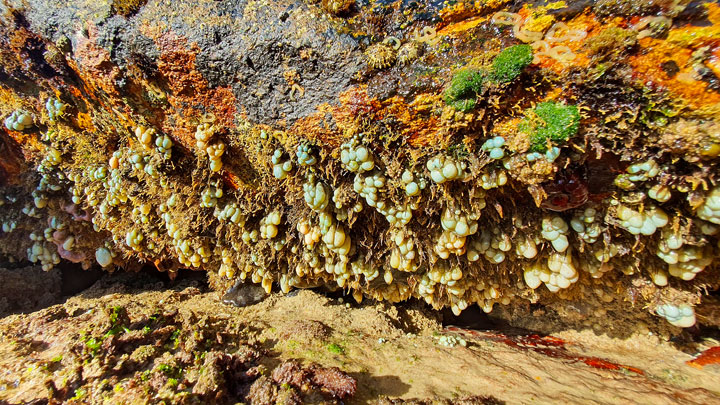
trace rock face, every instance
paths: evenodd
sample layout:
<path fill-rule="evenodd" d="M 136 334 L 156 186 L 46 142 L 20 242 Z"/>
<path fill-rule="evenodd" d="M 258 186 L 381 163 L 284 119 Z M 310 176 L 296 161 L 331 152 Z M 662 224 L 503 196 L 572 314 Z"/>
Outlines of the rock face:
<path fill-rule="evenodd" d="M 359 301 L 364 297 L 397 302 L 414 297 L 458 313 L 474 303 L 487 312 L 502 304 L 504 317 L 527 312 L 528 303 L 541 303 L 560 317 L 570 308 L 574 322 L 601 324 L 612 319 L 657 314 L 680 328 L 695 324 L 694 308 L 717 283 L 720 187 L 715 184 L 720 150 L 720 47 L 720 7 L 713 2 L 613 1 L 581 2 L 461 1 L 447 7 L 440 2 L 256 1 L 2 1 L 0 8 L 0 110 L 4 124 L 0 131 L 0 252 L 6 259 L 28 259 L 48 270 L 61 261 L 135 269 L 146 261 L 173 275 L 179 268 L 205 270 L 218 290 L 248 278 L 268 290 L 324 286 L 344 288 Z"/>

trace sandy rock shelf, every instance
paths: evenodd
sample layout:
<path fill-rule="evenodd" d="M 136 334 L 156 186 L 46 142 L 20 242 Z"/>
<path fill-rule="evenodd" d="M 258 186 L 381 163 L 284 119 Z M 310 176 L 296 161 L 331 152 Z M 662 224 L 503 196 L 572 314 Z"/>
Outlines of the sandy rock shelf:
<path fill-rule="evenodd" d="M 716 382 L 720 374 L 718 364 L 701 367 L 688 364 L 694 357 L 657 336 L 644 334 L 621 340 L 589 332 L 565 331 L 550 336 L 499 330 L 481 331 L 449 327 L 444 329 L 431 309 L 423 305 L 347 304 L 306 289 L 291 296 L 273 295 L 258 304 L 240 308 L 220 303 L 219 296 L 194 279 L 168 285 L 154 277 L 143 280 L 122 275 L 105 278 L 65 303 L 22 315 L 8 315 L 0 320 L 0 370 L 0 398 L 9 403 L 29 403 L 35 400 L 86 403 L 153 403 L 161 398 L 174 402 L 216 401 L 229 404 L 241 399 L 263 404 L 259 397 L 246 397 L 248 391 L 234 390 L 237 384 L 252 385 L 262 375 L 270 375 L 289 359 L 330 369 L 335 366 L 358 384 L 354 396 L 345 398 L 345 403 L 376 403 L 382 395 L 395 404 L 412 399 L 457 401 L 464 398 L 470 403 L 636 403 L 659 404 L 686 403 L 701 404 L 720 403 Z M 198 388 L 206 384 L 206 356 L 230 355 L 252 351 L 263 373 L 242 380 L 218 379 L 211 390 Z M 308 383 L 304 389 L 293 389 L 293 393 L 307 401 L 338 401 L 327 390 Z M 465 342 L 451 347 L 439 343 L 448 335 Z M 698 352 L 713 345 L 710 339 L 694 348 Z M 282 395 L 282 385 L 275 384 Z"/>

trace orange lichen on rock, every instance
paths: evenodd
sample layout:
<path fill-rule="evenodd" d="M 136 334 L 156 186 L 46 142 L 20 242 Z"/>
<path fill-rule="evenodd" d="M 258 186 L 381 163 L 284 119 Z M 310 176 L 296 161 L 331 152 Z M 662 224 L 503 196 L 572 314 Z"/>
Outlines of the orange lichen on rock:
<path fill-rule="evenodd" d="M 77 64 L 71 64 L 79 74 L 85 84 L 96 93 L 100 90 L 114 97 L 120 97 L 117 89 L 115 83 L 122 73 L 118 67 L 111 60 L 110 53 L 97 44 L 98 30 L 94 24 L 89 23 L 86 31 L 88 36 L 77 34 L 74 55 Z"/>
<path fill-rule="evenodd" d="M 430 114 L 422 114 L 418 110 L 424 110 L 440 102 L 441 96 L 437 95 L 420 95 L 414 99 L 411 103 L 407 103 L 402 97 L 393 97 L 383 102 L 383 107 L 382 115 L 385 116 L 391 115 L 403 125 L 400 132 L 410 145 L 414 147 L 420 147 L 430 145 L 436 137 L 436 133 L 440 130 L 440 121 L 437 116 Z"/>
<path fill-rule="evenodd" d="M 707 4 L 708 12 L 708 19 L 713 25 L 706 27 L 693 27 L 683 26 L 670 30 L 666 40 L 647 37 L 638 41 L 644 50 L 629 58 L 635 76 L 645 82 L 668 90 L 672 96 L 678 97 L 690 108 L 694 109 L 709 108 L 713 109 L 720 105 L 720 93 L 708 90 L 707 83 L 697 80 L 693 76 L 694 71 L 692 60 L 693 53 L 697 47 L 720 44 L 720 6 L 713 4 Z M 662 69 L 663 63 L 673 62 L 680 68 L 676 74 L 669 75 Z M 717 73 L 720 69 L 718 65 L 718 50 L 716 49 L 710 59 L 709 67 Z"/>
<path fill-rule="evenodd" d="M 696 80 L 692 76 L 693 69 L 690 61 L 693 50 L 675 45 L 668 41 L 648 37 L 640 40 L 640 45 L 644 48 L 644 52 L 631 56 L 629 62 L 633 68 L 633 74 L 645 83 L 649 83 L 653 86 L 667 89 L 671 95 L 680 98 L 689 108 L 696 109 L 720 105 L 720 93 L 709 91 L 706 83 Z M 662 69 L 663 63 L 674 62 L 681 69 L 678 73 L 671 76 Z"/>
<path fill-rule="evenodd" d="M 720 346 L 716 346 L 702 352 L 697 358 L 685 362 L 689 365 L 697 368 L 701 368 L 707 365 L 716 364 L 720 364 Z"/>
<path fill-rule="evenodd" d="M 192 124 L 205 113 L 212 113 L 215 118 L 215 123 L 224 128 L 235 128 L 234 119 L 236 112 L 236 100 L 231 89 L 225 87 L 209 88 L 207 81 L 197 69 L 195 64 L 196 56 L 200 51 L 199 47 L 195 44 L 190 45 L 187 40 L 172 33 L 165 33 L 154 39 L 161 53 L 158 62 L 158 72 L 164 76 L 171 91 L 167 96 L 168 101 L 176 112 L 176 120 L 165 120 L 164 131 L 172 134 L 186 147 L 190 148 L 195 143 L 194 134 L 195 128 Z"/>

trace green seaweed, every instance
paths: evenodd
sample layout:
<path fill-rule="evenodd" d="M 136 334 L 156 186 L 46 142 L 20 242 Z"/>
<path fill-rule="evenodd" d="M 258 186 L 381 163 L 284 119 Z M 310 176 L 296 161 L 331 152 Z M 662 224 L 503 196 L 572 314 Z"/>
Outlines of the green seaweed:
<path fill-rule="evenodd" d="M 465 112 L 471 111 L 476 107 L 477 103 L 476 98 L 469 98 L 467 99 L 462 99 L 450 102 L 447 103 L 458 111 Z"/>
<path fill-rule="evenodd" d="M 484 70 L 469 68 L 460 69 L 454 75 L 449 85 L 444 92 L 445 103 L 462 112 L 469 112 L 477 106 L 477 95 L 483 91 L 486 82 L 507 83 L 515 79 L 532 61 L 533 57 L 532 48 L 528 45 L 516 45 L 504 49 L 493 61 L 490 73 Z"/>
<path fill-rule="evenodd" d="M 468 112 L 475 108 L 477 94 L 482 90 L 485 79 L 485 72 L 478 70 L 466 68 L 456 72 L 452 79 L 450 84 L 444 93 L 444 101 L 459 111 Z"/>
<path fill-rule="evenodd" d="M 527 134 L 530 138 L 531 145 L 530 150 L 533 152 L 543 152 L 547 151 L 548 145 L 548 140 L 558 143 L 564 142 L 577 133 L 579 126 L 580 117 L 578 108 L 574 105 L 567 105 L 557 102 L 544 102 L 538 104 L 534 110 L 528 110 L 525 117 L 518 126 L 518 130 Z"/>
<path fill-rule="evenodd" d="M 87 394 L 87 390 L 83 388 L 79 388 L 74 391 L 74 396 L 69 400 L 71 401 L 75 400 L 79 401 L 85 398 Z"/>
<path fill-rule="evenodd" d="M 513 80 L 532 62 L 533 58 L 532 48 L 528 45 L 515 45 L 505 49 L 493 60 L 490 80 L 500 83 L 507 83 Z"/>
<path fill-rule="evenodd" d="M 341 355 L 345 353 L 345 349 L 341 346 L 337 344 L 333 343 L 327 346 L 327 350 L 335 354 Z"/>

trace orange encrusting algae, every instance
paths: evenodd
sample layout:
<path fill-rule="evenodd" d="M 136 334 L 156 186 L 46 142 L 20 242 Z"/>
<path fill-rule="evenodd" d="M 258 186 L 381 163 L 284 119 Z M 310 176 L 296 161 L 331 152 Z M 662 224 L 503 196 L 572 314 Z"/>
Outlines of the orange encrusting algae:
<path fill-rule="evenodd" d="M 154 39 L 160 51 L 158 70 L 165 78 L 171 91 L 167 96 L 169 102 L 173 107 L 175 112 L 173 119 L 165 121 L 163 130 L 168 133 L 172 133 L 185 147 L 191 149 L 195 142 L 194 138 L 195 124 L 203 113 L 211 113 L 215 118 L 215 123 L 223 128 L 235 128 L 234 120 L 236 112 L 236 101 L 231 89 L 223 87 L 209 88 L 207 81 L 197 69 L 195 63 L 196 55 L 201 51 L 196 44 L 190 45 L 186 39 L 173 34 L 168 33 Z"/>
<path fill-rule="evenodd" d="M 445 331 L 449 332 L 458 333 L 469 337 L 500 342 L 517 349 L 524 350 L 530 350 L 550 357 L 577 362 L 582 362 L 594 368 L 616 371 L 624 370 L 628 372 L 632 372 L 644 376 L 644 372 L 638 368 L 615 363 L 595 357 L 578 355 L 568 352 L 565 347 L 569 343 L 561 339 L 551 336 L 541 336 L 536 334 L 524 335 L 506 335 L 501 333 L 489 332 L 483 332 L 455 327 L 446 327 Z"/>
<path fill-rule="evenodd" d="M 702 368 L 707 365 L 720 364 L 720 346 L 716 346 L 702 352 L 699 356 L 694 359 L 687 361 L 686 364 L 698 368 Z"/>
<path fill-rule="evenodd" d="M 716 108 L 720 103 L 720 93 L 709 90 L 706 83 L 693 78 L 693 67 L 691 60 L 694 51 L 703 46 L 720 44 L 720 6 L 713 4 L 707 4 L 708 12 L 708 20 L 713 24 L 708 27 L 695 27 L 683 26 L 670 30 L 667 39 L 658 39 L 647 37 L 639 40 L 642 51 L 630 57 L 629 62 L 633 69 L 634 76 L 650 87 L 667 89 L 671 95 L 680 98 L 682 103 L 693 109 L 710 108 Z M 674 62 L 680 69 L 678 73 L 670 76 L 662 69 L 663 63 Z M 716 50 L 711 59 L 710 68 L 717 73 L 719 69 L 717 63 L 718 50 Z"/>
<path fill-rule="evenodd" d="M 350 89 L 340 94 L 339 99 L 340 105 L 322 104 L 317 107 L 317 112 L 304 118 L 298 120 L 292 125 L 290 132 L 301 134 L 307 139 L 335 146 L 339 146 L 347 134 L 352 134 L 359 124 L 359 120 L 372 118 L 373 114 L 380 110 L 381 106 L 380 102 L 369 97 L 366 85 L 361 85 Z M 326 120 L 327 115 L 331 116 L 338 128 L 333 130 L 331 124 Z"/>
<path fill-rule="evenodd" d="M 402 97 L 394 97 L 387 100 L 383 103 L 385 107 L 383 116 L 392 116 L 403 124 L 402 135 L 412 147 L 421 147 L 429 144 L 434 140 L 440 126 L 438 117 L 431 115 L 427 116 L 422 119 L 418 119 L 419 115 L 416 106 L 421 108 L 429 102 L 433 101 L 431 97 L 424 97 L 421 95 L 408 105 Z"/>

